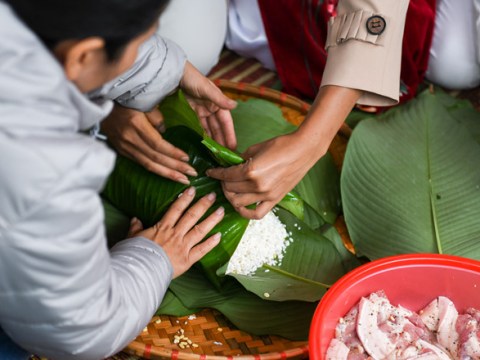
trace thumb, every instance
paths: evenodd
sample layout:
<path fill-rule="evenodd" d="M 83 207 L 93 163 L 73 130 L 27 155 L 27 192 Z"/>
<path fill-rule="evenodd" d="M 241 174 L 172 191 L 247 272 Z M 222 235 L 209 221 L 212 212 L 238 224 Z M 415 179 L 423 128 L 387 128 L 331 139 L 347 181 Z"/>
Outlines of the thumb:
<path fill-rule="evenodd" d="M 223 109 L 228 110 L 232 110 L 237 107 L 237 102 L 229 98 L 222 93 L 221 90 L 214 85 L 218 92 L 214 92 L 212 101 L 218 106 Z"/>
<path fill-rule="evenodd" d="M 156 107 L 150 111 L 145 113 L 146 116 L 148 120 L 155 128 L 160 128 L 163 124 L 164 126 L 164 119 L 162 114 L 158 108 Z"/>
<path fill-rule="evenodd" d="M 201 97 L 210 101 L 219 107 L 223 109 L 230 110 L 234 109 L 237 105 L 237 102 L 224 95 L 220 89 L 210 80 L 206 79 L 208 81 L 208 85 L 199 89 Z"/>
<path fill-rule="evenodd" d="M 132 237 L 136 236 L 136 234 L 143 230 L 143 225 L 141 221 L 137 218 L 135 217 L 131 219 L 130 226 L 127 237 L 129 238 Z"/>
<path fill-rule="evenodd" d="M 241 155 L 242 158 L 246 161 L 247 161 L 255 156 L 258 152 L 261 147 L 261 143 L 257 144 L 252 145 L 244 151 Z"/>

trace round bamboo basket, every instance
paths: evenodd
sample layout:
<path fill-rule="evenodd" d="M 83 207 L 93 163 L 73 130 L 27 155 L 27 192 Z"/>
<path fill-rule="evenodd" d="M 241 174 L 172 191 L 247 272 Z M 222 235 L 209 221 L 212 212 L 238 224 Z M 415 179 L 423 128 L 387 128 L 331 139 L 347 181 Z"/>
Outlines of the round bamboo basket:
<path fill-rule="evenodd" d="M 257 336 L 249 334 L 236 328 L 218 311 L 211 309 L 205 309 L 200 312 L 190 316 L 180 317 L 162 315 L 153 317 L 151 321 L 141 334 L 124 349 L 123 353 L 111 358 L 117 360 L 152 359 L 197 360 L 270 360 L 299 359 L 308 357 L 308 341 L 295 342 L 276 336 Z M 217 79 L 216 83 L 226 95 L 235 100 L 246 100 L 250 98 L 258 98 L 268 100 L 280 107 L 285 118 L 294 125 L 299 125 L 308 113 L 310 105 L 302 100 L 278 91 L 269 88 Z M 338 168 L 341 169 L 348 139 L 351 133 L 351 129 L 347 125 L 343 125 L 334 139 L 329 149 Z M 353 251 L 343 218 L 339 217 L 335 226 L 339 231 L 346 246 L 349 250 Z M 175 338 L 182 335 L 192 342 L 185 345 L 175 344 Z"/>

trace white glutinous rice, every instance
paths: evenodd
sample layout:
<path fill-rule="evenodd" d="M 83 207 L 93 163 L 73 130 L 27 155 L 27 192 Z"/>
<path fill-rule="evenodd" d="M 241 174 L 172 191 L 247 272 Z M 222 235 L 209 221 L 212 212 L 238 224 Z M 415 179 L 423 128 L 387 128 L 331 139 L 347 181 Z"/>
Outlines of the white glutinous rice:
<path fill-rule="evenodd" d="M 283 253 L 292 240 L 284 225 L 273 212 L 269 212 L 265 217 L 259 220 L 251 220 L 237 248 L 231 258 L 227 267 L 227 274 L 231 273 L 245 275 L 251 275 L 260 267 L 265 264 L 273 266 L 280 264 L 283 257 Z"/>

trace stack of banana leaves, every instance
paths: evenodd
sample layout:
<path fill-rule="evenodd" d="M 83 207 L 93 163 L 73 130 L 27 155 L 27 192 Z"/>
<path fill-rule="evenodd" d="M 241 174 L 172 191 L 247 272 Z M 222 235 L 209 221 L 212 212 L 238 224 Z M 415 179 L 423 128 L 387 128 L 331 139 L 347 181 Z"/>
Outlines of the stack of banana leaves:
<path fill-rule="evenodd" d="M 318 301 L 331 285 L 347 272 L 359 265 L 359 260 L 346 250 L 336 229 L 332 226 L 341 210 L 340 189 L 340 176 L 330 154 L 323 157 L 307 174 L 297 187 L 282 200 L 275 209 L 275 213 L 291 235 L 292 241 L 286 249 L 282 261 L 277 266 L 265 265 L 256 270 L 253 275 L 225 274 L 225 269 L 249 222 L 238 214 L 224 197 L 220 182 L 205 175 L 206 169 L 239 164 L 244 161 L 238 154 L 223 147 L 207 136 L 181 90 L 164 100 L 160 106 L 167 129 L 162 136 L 168 141 L 188 154 L 192 166 L 196 169 L 198 176 L 189 178 L 198 198 L 213 191 L 217 194 L 216 204 L 225 208 L 225 218 L 208 234 L 222 232 L 221 242 L 186 273 L 172 281 L 158 313 L 179 316 L 191 314 L 203 308 L 214 308 L 221 312 L 237 327 L 253 334 L 279 335 L 294 340 L 307 340 L 309 325 Z M 129 159 L 118 155 L 115 167 L 102 194 L 104 199 L 107 230 L 110 245 L 124 238 L 128 229 L 129 217 L 138 217 L 147 228 L 159 220 L 172 203 L 188 186 L 155 175 Z M 273 137 L 294 131 L 295 127 L 285 120 L 280 109 L 272 103 L 257 98 L 240 102 L 232 113 L 239 145 L 238 152 L 244 151 L 248 146 Z"/>

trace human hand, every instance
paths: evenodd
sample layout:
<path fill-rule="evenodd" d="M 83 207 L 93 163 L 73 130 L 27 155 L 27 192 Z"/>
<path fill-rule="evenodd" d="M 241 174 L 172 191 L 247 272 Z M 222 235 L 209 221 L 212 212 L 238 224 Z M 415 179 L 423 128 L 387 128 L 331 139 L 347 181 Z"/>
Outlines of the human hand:
<path fill-rule="evenodd" d="M 197 176 L 195 169 L 188 164 L 188 155 L 184 152 L 163 139 L 159 130 L 161 130 L 163 125 L 163 119 L 162 115 L 158 109 L 145 113 L 132 109 L 126 108 L 116 104 L 111 114 L 102 122 L 101 127 L 102 132 L 107 136 L 108 140 L 119 153 L 137 162 L 150 171 L 161 176 L 183 184 L 190 184 L 186 175 L 193 176 Z"/>
<path fill-rule="evenodd" d="M 251 219 L 259 219 L 266 215 L 286 194 L 294 188 L 318 159 L 316 156 L 311 156 L 310 149 L 296 134 L 292 133 L 269 140 L 252 146 L 241 156 L 247 160 L 245 163 L 227 168 L 217 168 L 207 170 L 207 175 L 211 177 L 222 181 L 222 185 L 225 196 L 242 216 Z M 256 209 L 248 209 L 247 205 L 257 204 Z"/>
<path fill-rule="evenodd" d="M 202 125 L 209 136 L 222 145 L 234 150 L 237 146 L 237 142 L 234 130 L 233 120 L 229 111 L 236 107 L 236 102 L 226 97 L 216 85 L 197 70 L 192 64 L 187 61 L 182 79 L 180 85 L 186 96 L 188 102 L 198 115 Z"/>
<path fill-rule="evenodd" d="M 173 268 L 173 279 L 182 274 L 211 250 L 220 242 L 221 234 L 217 233 L 201 243 L 202 239 L 221 221 L 224 215 L 224 210 L 221 206 L 200 223 L 197 223 L 215 201 L 215 193 L 208 194 L 189 207 L 195 195 L 195 188 L 190 187 L 171 205 L 169 209 L 160 221 L 152 227 L 144 230 L 140 220 L 133 218 L 129 233 L 129 237 L 136 236 L 142 236 L 155 242 L 161 246 L 169 258 Z"/>
<path fill-rule="evenodd" d="M 362 95 L 364 91 L 336 86 L 324 86 L 320 90 L 309 112 L 302 123 L 295 132 L 282 136 L 252 146 L 241 156 L 248 161 L 240 165 L 227 168 L 219 168 L 207 170 L 207 175 L 222 181 L 222 185 L 225 195 L 239 213 L 246 218 L 256 219 L 261 218 L 291 190 L 295 187 L 308 171 L 327 151 L 335 135 L 356 102 Z M 257 204 L 256 209 L 246 209 L 249 204 Z"/>

